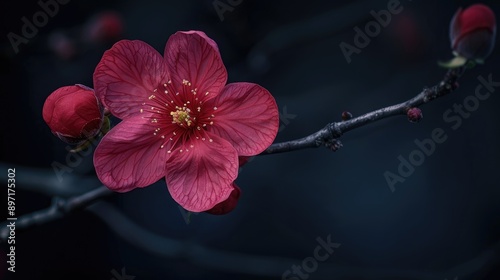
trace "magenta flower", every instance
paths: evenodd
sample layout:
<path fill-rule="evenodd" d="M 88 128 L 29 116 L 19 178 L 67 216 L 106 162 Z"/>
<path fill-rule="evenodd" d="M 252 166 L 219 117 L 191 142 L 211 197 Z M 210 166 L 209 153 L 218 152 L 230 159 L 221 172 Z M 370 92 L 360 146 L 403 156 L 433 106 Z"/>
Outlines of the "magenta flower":
<path fill-rule="evenodd" d="M 464 10 L 461 7 L 455 14 L 450 25 L 450 37 L 452 48 L 456 53 L 465 58 L 473 60 L 482 60 L 490 55 L 495 45 L 496 27 L 496 21 L 494 12 L 487 6 L 482 4 L 476 4 L 469 7 Z"/>
<path fill-rule="evenodd" d="M 79 144 L 97 135 L 100 131 L 103 124 L 104 115 L 103 113 L 104 109 L 101 105 L 94 93 L 94 90 L 85 86 L 77 84 L 72 86 L 66 86 L 59 88 L 50 94 L 45 101 L 42 114 L 45 121 L 54 135 L 66 142 L 72 144 Z"/>
<path fill-rule="evenodd" d="M 262 153 L 273 141 L 278 131 L 279 115 L 275 100 L 267 90 L 257 84 L 247 83 L 232 83 L 226 85 L 227 73 L 215 42 L 199 31 L 176 32 L 168 39 L 163 57 L 149 45 L 141 41 L 120 41 L 104 54 L 94 73 L 94 83 L 97 95 L 112 114 L 123 120 L 102 139 L 94 154 L 94 162 L 98 177 L 109 188 L 118 192 L 126 192 L 136 188 L 145 187 L 165 177 L 169 192 L 176 202 L 189 211 L 198 212 L 209 210 L 230 197 L 238 171 L 238 156 L 250 156 Z"/>

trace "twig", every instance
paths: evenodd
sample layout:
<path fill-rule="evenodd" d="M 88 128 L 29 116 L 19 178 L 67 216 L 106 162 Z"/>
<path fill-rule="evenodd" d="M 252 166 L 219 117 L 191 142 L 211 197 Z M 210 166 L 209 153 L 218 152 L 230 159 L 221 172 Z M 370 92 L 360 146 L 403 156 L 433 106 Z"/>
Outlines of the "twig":
<path fill-rule="evenodd" d="M 346 121 L 330 123 L 320 130 L 310 135 L 300 139 L 273 144 L 260 155 L 264 155 L 280 153 L 309 148 L 315 148 L 325 146 L 336 152 L 342 145 L 339 139 L 344 133 L 354 129 L 392 116 L 401 115 L 406 115 L 408 108 L 417 107 L 430 101 L 453 92 L 458 86 L 457 80 L 465 73 L 466 66 L 449 70 L 441 82 L 431 88 L 427 88 L 414 97 L 404 102 L 373 111 L 355 118 Z"/>
<path fill-rule="evenodd" d="M 54 197 L 51 206 L 45 209 L 34 212 L 18 217 L 15 223 L 16 232 L 30 228 L 36 225 L 39 225 L 47 223 L 63 217 L 70 213 L 83 208 L 109 195 L 113 194 L 113 192 L 104 186 L 101 186 L 88 192 L 68 199 L 63 199 L 59 197 Z M 9 235 L 9 229 L 7 226 L 10 221 L 8 222 L 3 222 L 0 226 L 0 242 L 6 242 Z"/>

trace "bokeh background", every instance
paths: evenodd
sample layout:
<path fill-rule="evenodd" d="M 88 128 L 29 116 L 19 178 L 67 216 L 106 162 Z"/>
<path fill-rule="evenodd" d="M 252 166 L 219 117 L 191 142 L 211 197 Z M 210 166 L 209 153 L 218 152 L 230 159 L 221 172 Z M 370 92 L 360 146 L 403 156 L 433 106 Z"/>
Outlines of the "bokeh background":
<path fill-rule="evenodd" d="M 466 72 L 456 92 L 422 107 L 424 118 L 419 124 L 409 123 L 405 117 L 390 118 L 350 132 L 342 137 L 344 147 L 335 153 L 323 148 L 259 157 L 253 160 L 242 169 L 237 181 L 243 192 L 237 208 L 226 216 L 191 215 L 189 222 L 168 193 L 163 180 L 147 188 L 113 196 L 64 218 L 16 234 L 16 273 L 6 272 L 6 243 L 0 247 L 1 279 L 280 279 L 285 271 L 313 256 L 319 238 L 341 244 L 330 256 L 306 276 L 291 275 L 288 279 L 380 279 L 389 280 L 500 279 L 500 193 L 498 171 L 500 164 L 499 88 L 454 130 L 443 118 L 443 113 L 473 94 L 481 76 L 500 80 L 498 47 L 484 65 Z M 52 135 L 40 116 L 45 97 L 58 87 L 78 83 L 92 86 L 92 74 L 104 51 L 121 38 L 144 40 L 162 53 L 167 37 L 179 30 L 202 30 L 217 42 L 229 74 L 229 82 L 250 81 L 264 85 L 275 97 L 283 116 L 277 142 L 305 136 L 340 118 L 342 111 L 347 110 L 356 116 L 409 98 L 440 81 L 445 73 L 435 62 L 451 58 L 448 34 L 449 21 L 459 6 L 468 6 L 476 1 L 401 1 L 403 12 L 392 16 L 390 23 L 348 63 L 338 46 L 342 42 L 353 44 L 355 26 L 363 28 L 373 18 L 369 11 L 387 9 L 388 1 L 250 1 L 205 0 L 195 1 L 91 1 L 71 0 L 59 9 L 27 44 L 21 44 L 16 54 L 7 38 L 9 32 L 21 34 L 23 16 L 29 18 L 42 9 L 36 1 L 1 1 L 1 80 L 2 96 L 1 179 L 6 182 L 6 168 L 17 168 L 16 212 L 18 216 L 49 207 L 53 197 L 70 197 L 100 186 L 93 169 L 91 155 L 86 156 L 59 180 L 52 167 L 53 162 L 67 163 L 67 146 Z M 383 176 L 386 171 L 397 173 L 400 155 L 406 158 L 416 149 L 415 140 L 429 138 L 434 128 L 442 128 L 449 137 L 392 192 Z M 488 5 L 499 14 L 500 4 L 494 0 L 484 0 Z M 213 5 L 233 5 L 220 16 Z M 99 23 L 109 27 L 103 36 Z M 6 209 L 0 212 L 5 221 Z"/>

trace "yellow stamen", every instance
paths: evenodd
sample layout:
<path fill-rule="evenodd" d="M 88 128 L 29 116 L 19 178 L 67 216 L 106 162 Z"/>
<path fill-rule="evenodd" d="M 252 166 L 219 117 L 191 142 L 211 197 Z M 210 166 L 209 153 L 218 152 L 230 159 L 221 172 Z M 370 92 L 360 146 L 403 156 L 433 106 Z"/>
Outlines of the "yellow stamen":
<path fill-rule="evenodd" d="M 190 109 L 186 107 L 182 107 L 176 106 L 177 111 L 174 111 L 170 112 L 171 117 L 172 115 L 173 121 L 173 122 L 178 124 L 182 126 L 185 124 L 189 127 L 192 123 L 191 117 L 189 113 L 190 113 Z"/>

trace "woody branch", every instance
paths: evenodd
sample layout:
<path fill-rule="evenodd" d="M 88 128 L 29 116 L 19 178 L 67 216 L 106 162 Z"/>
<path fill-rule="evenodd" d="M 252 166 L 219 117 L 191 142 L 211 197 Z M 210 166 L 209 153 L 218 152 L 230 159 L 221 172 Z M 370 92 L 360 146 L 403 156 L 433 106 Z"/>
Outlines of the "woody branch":
<path fill-rule="evenodd" d="M 393 116 L 402 115 L 406 115 L 408 109 L 418 107 L 435 99 L 453 92 L 458 86 L 457 80 L 465 73 L 466 66 L 448 70 L 443 80 L 438 84 L 430 88 L 426 88 L 416 96 L 408 100 L 401 103 L 376 110 L 346 121 L 329 123 L 322 129 L 312 134 L 300 139 L 273 144 L 260 155 L 274 154 L 309 148 L 316 148 L 324 146 L 335 151 L 342 146 L 339 138 L 345 133 L 352 130 L 383 119 Z"/>

